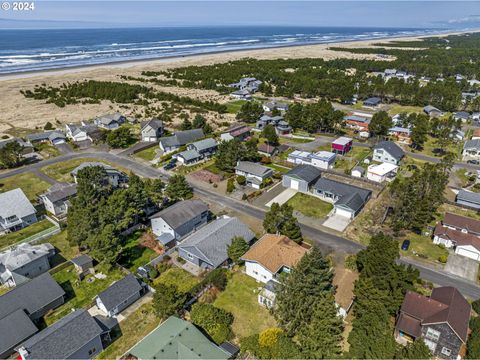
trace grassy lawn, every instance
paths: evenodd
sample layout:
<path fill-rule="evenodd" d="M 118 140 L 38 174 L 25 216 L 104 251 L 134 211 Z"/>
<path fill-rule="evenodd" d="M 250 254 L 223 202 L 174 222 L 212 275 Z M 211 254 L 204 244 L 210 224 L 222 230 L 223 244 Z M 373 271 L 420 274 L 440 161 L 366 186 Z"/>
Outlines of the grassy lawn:
<path fill-rule="evenodd" d="M 148 148 L 147 148 L 134 154 L 134 158 L 135 157 L 142 159 L 146 161 L 150 161 L 154 159 L 156 154 L 156 150 L 159 148 L 157 146 L 153 146 Z"/>
<path fill-rule="evenodd" d="M 240 338 L 258 333 L 267 328 L 276 326 L 276 323 L 272 316 L 267 309 L 258 304 L 258 290 L 261 286 L 252 278 L 239 272 L 235 272 L 229 280 L 225 291 L 219 294 L 213 305 L 231 312 L 234 316 L 234 322 L 232 328 L 236 337 Z"/>
<path fill-rule="evenodd" d="M 61 153 L 60 152 L 57 147 L 54 146 L 48 143 L 40 143 L 35 146 L 35 150 L 41 154 L 44 158 L 48 158 L 57 156 Z"/>
<path fill-rule="evenodd" d="M 397 105 L 393 105 L 388 111 L 389 115 L 391 116 L 404 112 L 409 113 L 413 113 L 413 112 L 417 113 L 421 113 L 423 112 L 423 108 L 422 107 L 414 106 L 409 106 Z"/>
<path fill-rule="evenodd" d="M 152 304 L 149 303 L 142 306 L 134 312 L 129 315 L 125 320 L 120 323 L 120 327 L 121 335 L 96 358 L 98 359 L 117 359 L 147 335 L 155 328 L 159 325 L 159 320 L 155 314 Z M 114 335 L 111 337 L 115 338 Z"/>
<path fill-rule="evenodd" d="M 157 256 L 156 252 L 149 248 L 144 246 L 140 245 L 139 240 L 143 233 L 144 232 L 135 232 L 128 238 L 126 243 L 123 248 L 120 258 L 119 263 L 123 266 L 129 269 L 130 271 L 135 272 L 139 266 L 145 265 Z"/>
<path fill-rule="evenodd" d="M 97 265 L 95 269 L 96 273 L 103 273 L 107 277 L 103 279 L 96 278 L 92 275 L 88 275 L 83 281 L 79 280 L 72 264 L 52 275 L 66 293 L 66 301 L 63 305 L 46 315 L 45 320 L 46 324 L 49 325 L 60 319 L 69 313 L 74 309 L 87 308 L 92 304 L 94 297 L 107 288 L 115 281 L 121 279 L 126 275 L 116 268 L 108 269 L 105 265 L 101 264 Z"/>
<path fill-rule="evenodd" d="M 37 200 L 37 196 L 42 193 L 46 191 L 50 186 L 50 184 L 41 179 L 33 173 L 28 172 L 16 175 L 0 180 L 0 192 L 4 192 L 18 188 L 22 189 L 29 200 Z"/>
<path fill-rule="evenodd" d="M 458 177 L 461 182 L 463 187 L 464 187 L 470 184 L 470 177 L 468 177 L 465 173 L 468 171 L 464 168 L 460 168 L 462 169 L 458 169 L 455 171 L 455 175 Z"/>
<path fill-rule="evenodd" d="M 67 239 L 67 229 L 61 232 L 41 241 L 41 243 L 49 243 L 53 245 L 58 251 L 60 256 L 64 258 L 65 260 L 69 260 L 73 258 L 79 254 L 78 247 L 70 245 Z"/>
<path fill-rule="evenodd" d="M 337 157 L 334 166 L 334 168 L 339 170 L 343 170 L 347 173 L 350 173 L 351 169 L 354 167 L 356 162 L 352 160 L 347 158 Z"/>
<path fill-rule="evenodd" d="M 226 103 L 227 111 L 229 113 L 236 113 L 239 111 L 243 104 L 244 104 L 248 101 L 242 100 L 234 100 L 236 101 L 231 101 Z"/>
<path fill-rule="evenodd" d="M 427 140 L 424 144 L 423 150 L 420 152 L 422 153 L 429 156 L 437 156 L 439 155 L 435 155 L 434 150 L 435 149 L 439 147 L 436 143 L 436 139 L 430 136 L 428 136 Z M 455 143 L 456 142 L 452 142 L 444 149 L 448 152 L 451 152 L 458 156 L 461 152 L 462 144 L 461 142 Z"/>
<path fill-rule="evenodd" d="M 195 171 L 197 171 L 203 169 L 208 169 L 211 167 L 215 167 L 215 161 L 214 159 L 210 159 L 210 160 L 191 165 L 182 165 L 178 166 L 175 168 L 175 172 L 179 174 L 186 175 Z M 216 169 L 220 172 L 222 170 Z"/>
<path fill-rule="evenodd" d="M 200 282 L 200 279 L 196 277 L 184 270 L 176 267 L 172 267 L 166 271 L 161 274 L 158 278 L 154 280 L 154 285 L 173 285 L 177 287 L 180 292 L 188 292 L 196 285 Z"/>
<path fill-rule="evenodd" d="M 349 157 L 351 157 L 358 161 L 360 161 L 362 160 L 372 153 L 372 151 L 368 148 L 359 147 L 355 147 L 346 155 Z"/>
<path fill-rule="evenodd" d="M 279 142 L 280 144 L 291 143 L 309 143 L 315 140 L 310 139 L 295 138 L 279 137 L 279 138 Z"/>
<path fill-rule="evenodd" d="M 29 237 L 47 229 L 54 227 L 52 223 L 47 220 L 42 220 L 18 231 L 14 232 L 4 235 L 0 236 L 0 249 L 12 245 L 21 241 Z"/>
<path fill-rule="evenodd" d="M 327 202 L 320 200 L 319 198 L 301 193 L 296 193 L 287 203 L 293 207 L 293 209 L 298 211 L 306 216 L 317 218 L 325 218 L 332 209 L 333 205 Z"/>
<path fill-rule="evenodd" d="M 413 256 L 415 253 L 420 255 L 421 258 L 423 258 L 435 261 L 442 255 L 448 255 L 448 251 L 444 248 L 437 245 L 433 244 L 432 240 L 430 237 L 412 233 L 405 238 L 400 240 L 400 244 L 406 239 L 410 239 L 410 248 L 406 251 L 400 250 L 402 255 L 409 255 Z"/>
<path fill-rule="evenodd" d="M 101 162 L 116 168 L 121 171 L 128 173 L 130 172 L 128 169 L 111 164 L 105 161 L 98 160 L 98 159 L 83 158 L 81 159 L 75 159 L 46 166 L 40 169 L 42 172 L 48 176 L 58 181 L 65 182 L 72 182 L 73 179 L 69 173 L 81 164 L 85 162 Z"/>
<path fill-rule="evenodd" d="M 286 173 L 291 170 L 290 168 L 279 165 L 273 164 L 265 164 L 265 166 L 270 168 L 277 172 L 282 173 Z"/>

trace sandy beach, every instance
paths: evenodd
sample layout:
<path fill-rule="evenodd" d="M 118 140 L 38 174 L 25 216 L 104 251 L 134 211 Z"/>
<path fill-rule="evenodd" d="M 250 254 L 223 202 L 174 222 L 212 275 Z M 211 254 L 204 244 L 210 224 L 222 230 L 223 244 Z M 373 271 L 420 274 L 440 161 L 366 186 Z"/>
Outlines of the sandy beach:
<path fill-rule="evenodd" d="M 45 84 L 55 86 L 67 82 L 73 82 L 81 80 L 121 81 L 119 75 L 139 76 L 142 71 L 149 70 L 161 71 L 169 68 L 220 63 L 250 57 L 258 59 L 297 58 L 321 58 L 328 60 L 339 58 L 368 59 L 380 59 L 374 54 L 354 54 L 347 52 L 328 50 L 331 46 L 347 48 L 360 47 L 373 47 L 374 43 L 392 41 L 421 39 L 421 37 L 408 37 L 406 38 L 393 38 L 299 46 L 237 51 L 143 61 L 137 61 L 37 72 L 0 76 L 0 133 L 7 132 L 15 132 L 19 129 L 40 129 L 48 122 L 62 124 L 92 119 L 96 116 L 117 110 L 128 115 L 142 115 L 142 109 L 133 107 L 127 110 L 120 108 L 116 105 L 106 101 L 100 104 L 86 104 L 68 105 L 63 108 L 26 98 L 21 94 L 20 90 L 32 89 L 36 85 Z M 160 90 L 199 99 L 225 102 L 230 101 L 228 97 L 219 95 L 214 91 L 156 86 Z M 232 114 L 209 114 L 209 119 L 215 123 L 235 120 Z M 447 34 L 435 35 L 446 36 Z"/>

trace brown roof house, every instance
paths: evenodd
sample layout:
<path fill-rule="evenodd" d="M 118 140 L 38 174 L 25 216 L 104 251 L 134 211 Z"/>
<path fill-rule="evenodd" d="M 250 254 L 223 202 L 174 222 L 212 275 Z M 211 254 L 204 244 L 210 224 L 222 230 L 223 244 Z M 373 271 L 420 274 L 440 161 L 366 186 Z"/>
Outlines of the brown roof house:
<path fill-rule="evenodd" d="M 395 337 L 398 342 L 405 344 L 418 338 L 422 338 L 431 351 L 434 357 L 441 359 L 456 359 L 458 355 L 464 353 L 468 335 L 471 306 L 455 287 L 440 287 L 434 289 L 430 297 L 426 297 L 417 293 L 408 291 L 405 297 L 396 321 L 395 332 Z"/>
<path fill-rule="evenodd" d="M 480 221 L 469 218 L 448 213 L 446 213 L 444 220 L 436 225 L 433 238 L 433 242 L 439 245 L 443 245 L 448 248 L 454 248 L 456 254 L 467 257 L 480 262 Z"/>

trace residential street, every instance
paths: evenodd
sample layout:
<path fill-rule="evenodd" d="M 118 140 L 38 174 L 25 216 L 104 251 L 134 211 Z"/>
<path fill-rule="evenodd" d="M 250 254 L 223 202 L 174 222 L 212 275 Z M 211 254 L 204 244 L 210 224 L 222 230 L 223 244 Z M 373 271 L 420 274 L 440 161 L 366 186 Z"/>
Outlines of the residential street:
<path fill-rule="evenodd" d="M 92 151 L 80 152 L 66 154 L 53 158 L 6 172 L 0 173 L 0 179 L 27 172 L 36 172 L 44 166 L 74 159 L 81 158 L 95 158 L 113 163 L 126 168 L 130 169 L 137 174 L 144 177 L 156 178 L 160 177 L 166 179 L 168 178 L 168 174 L 161 170 L 142 163 L 132 158 L 127 157 L 123 155 L 116 155 L 102 151 Z M 480 288 L 477 284 L 449 274 L 442 271 L 438 271 L 420 263 L 408 258 L 402 258 L 399 262 L 411 265 L 419 270 L 422 278 L 435 284 L 441 286 L 454 286 L 466 296 L 476 299 L 480 297 Z M 340 251 L 348 253 L 356 253 L 365 247 L 360 244 L 330 233 L 325 232 L 313 227 L 301 223 L 301 226 L 303 234 L 317 243 L 323 251 L 327 252 L 336 251 Z M 266 210 L 250 205 L 242 201 L 238 201 L 219 193 L 194 186 L 194 191 L 197 195 L 236 211 L 258 219 L 263 219 Z"/>

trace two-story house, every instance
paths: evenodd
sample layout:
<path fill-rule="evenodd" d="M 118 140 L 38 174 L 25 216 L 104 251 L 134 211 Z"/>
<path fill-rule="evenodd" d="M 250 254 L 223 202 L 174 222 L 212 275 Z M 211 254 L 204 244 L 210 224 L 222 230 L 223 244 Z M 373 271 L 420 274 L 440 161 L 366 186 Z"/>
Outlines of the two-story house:
<path fill-rule="evenodd" d="M 77 178 L 79 171 L 85 168 L 90 167 L 100 167 L 104 169 L 108 178 L 109 182 L 113 187 L 117 187 L 127 182 L 129 177 L 124 173 L 106 164 L 98 162 L 84 162 L 73 170 L 72 169 L 71 174 L 76 184 L 77 182 Z"/>
<path fill-rule="evenodd" d="M 94 120 L 94 124 L 100 128 L 106 129 L 107 130 L 114 130 L 119 128 L 121 124 L 123 124 L 126 120 L 125 116 L 117 112 L 116 113 L 104 115 L 96 118 Z"/>
<path fill-rule="evenodd" d="M 465 142 L 463 147 L 462 154 L 463 160 L 479 160 L 480 158 L 480 139 L 473 139 Z"/>
<path fill-rule="evenodd" d="M 79 142 L 90 141 L 94 142 L 98 140 L 102 137 L 101 130 L 97 126 L 93 125 L 85 125 L 65 124 L 65 131 L 67 138 L 74 142 Z"/>
<path fill-rule="evenodd" d="M 153 118 L 150 120 L 142 123 L 141 126 L 141 133 L 142 141 L 147 142 L 156 142 L 159 140 L 163 133 L 163 122 L 157 118 Z"/>
<path fill-rule="evenodd" d="M 216 151 L 218 144 L 215 139 L 211 138 L 207 138 L 187 145 L 187 150 L 179 153 L 174 156 L 179 162 L 186 165 L 196 163 L 202 160 L 210 158 Z"/>
<path fill-rule="evenodd" d="M 66 215 L 68 210 L 69 200 L 76 195 L 77 191 L 77 184 L 58 183 L 51 186 L 46 193 L 39 195 L 40 200 L 44 205 L 46 210 L 50 213 L 58 217 Z"/>
<path fill-rule="evenodd" d="M 251 134 L 251 128 L 245 125 L 236 125 L 231 127 L 222 133 L 220 135 L 220 139 L 223 141 L 229 141 L 235 139 L 239 139 L 237 140 L 243 141 L 249 138 Z"/>
<path fill-rule="evenodd" d="M 395 165 L 399 165 L 401 161 L 405 155 L 405 153 L 401 147 L 391 141 L 382 141 L 375 145 L 373 155 L 373 160 L 378 162 L 389 163 Z"/>
<path fill-rule="evenodd" d="M 192 130 L 179 131 L 174 134 L 175 135 L 163 137 L 159 139 L 159 145 L 161 150 L 165 153 L 173 152 L 179 149 L 179 148 L 188 144 L 204 138 L 205 137 L 204 133 L 202 129 L 190 129 Z"/>
<path fill-rule="evenodd" d="M 404 300 L 397 317 L 395 328 L 395 337 L 399 343 L 405 344 L 420 338 L 426 343 L 434 357 L 441 359 L 457 359 L 464 349 L 467 341 L 471 311 L 471 307 L 468 302 L 456 288 L 452 287 L 441 287 L 433 289 L 430 298 L 411 291 L 407 291 Z"/>
<path fill-rule="evenodd" d="M 273 171 L 272 169 L 256 163 L 248 161 L 238 161 L 234 171 L 236 175 L 244 176 L 246 179 L 246 184 L 256 189 L 260 189 L 264 180 L 273 176 Z"/>
<path fill-rule="evenodd" d="M 36 210 L 27 198 L 23 191 L 19 188 L 0 193 L 0 234 L 6 232 L 15 231 L 37 222 Z"/>
<path fill-rule="evenodd" d="M 207 223 L 209 219 L 209 209 L 207 204 L 200 200 L 186 200 L 177 203 L 155 214 L 150 218 L 152 230 L 161 244 L 168 247 L 173 245 Z"/>

